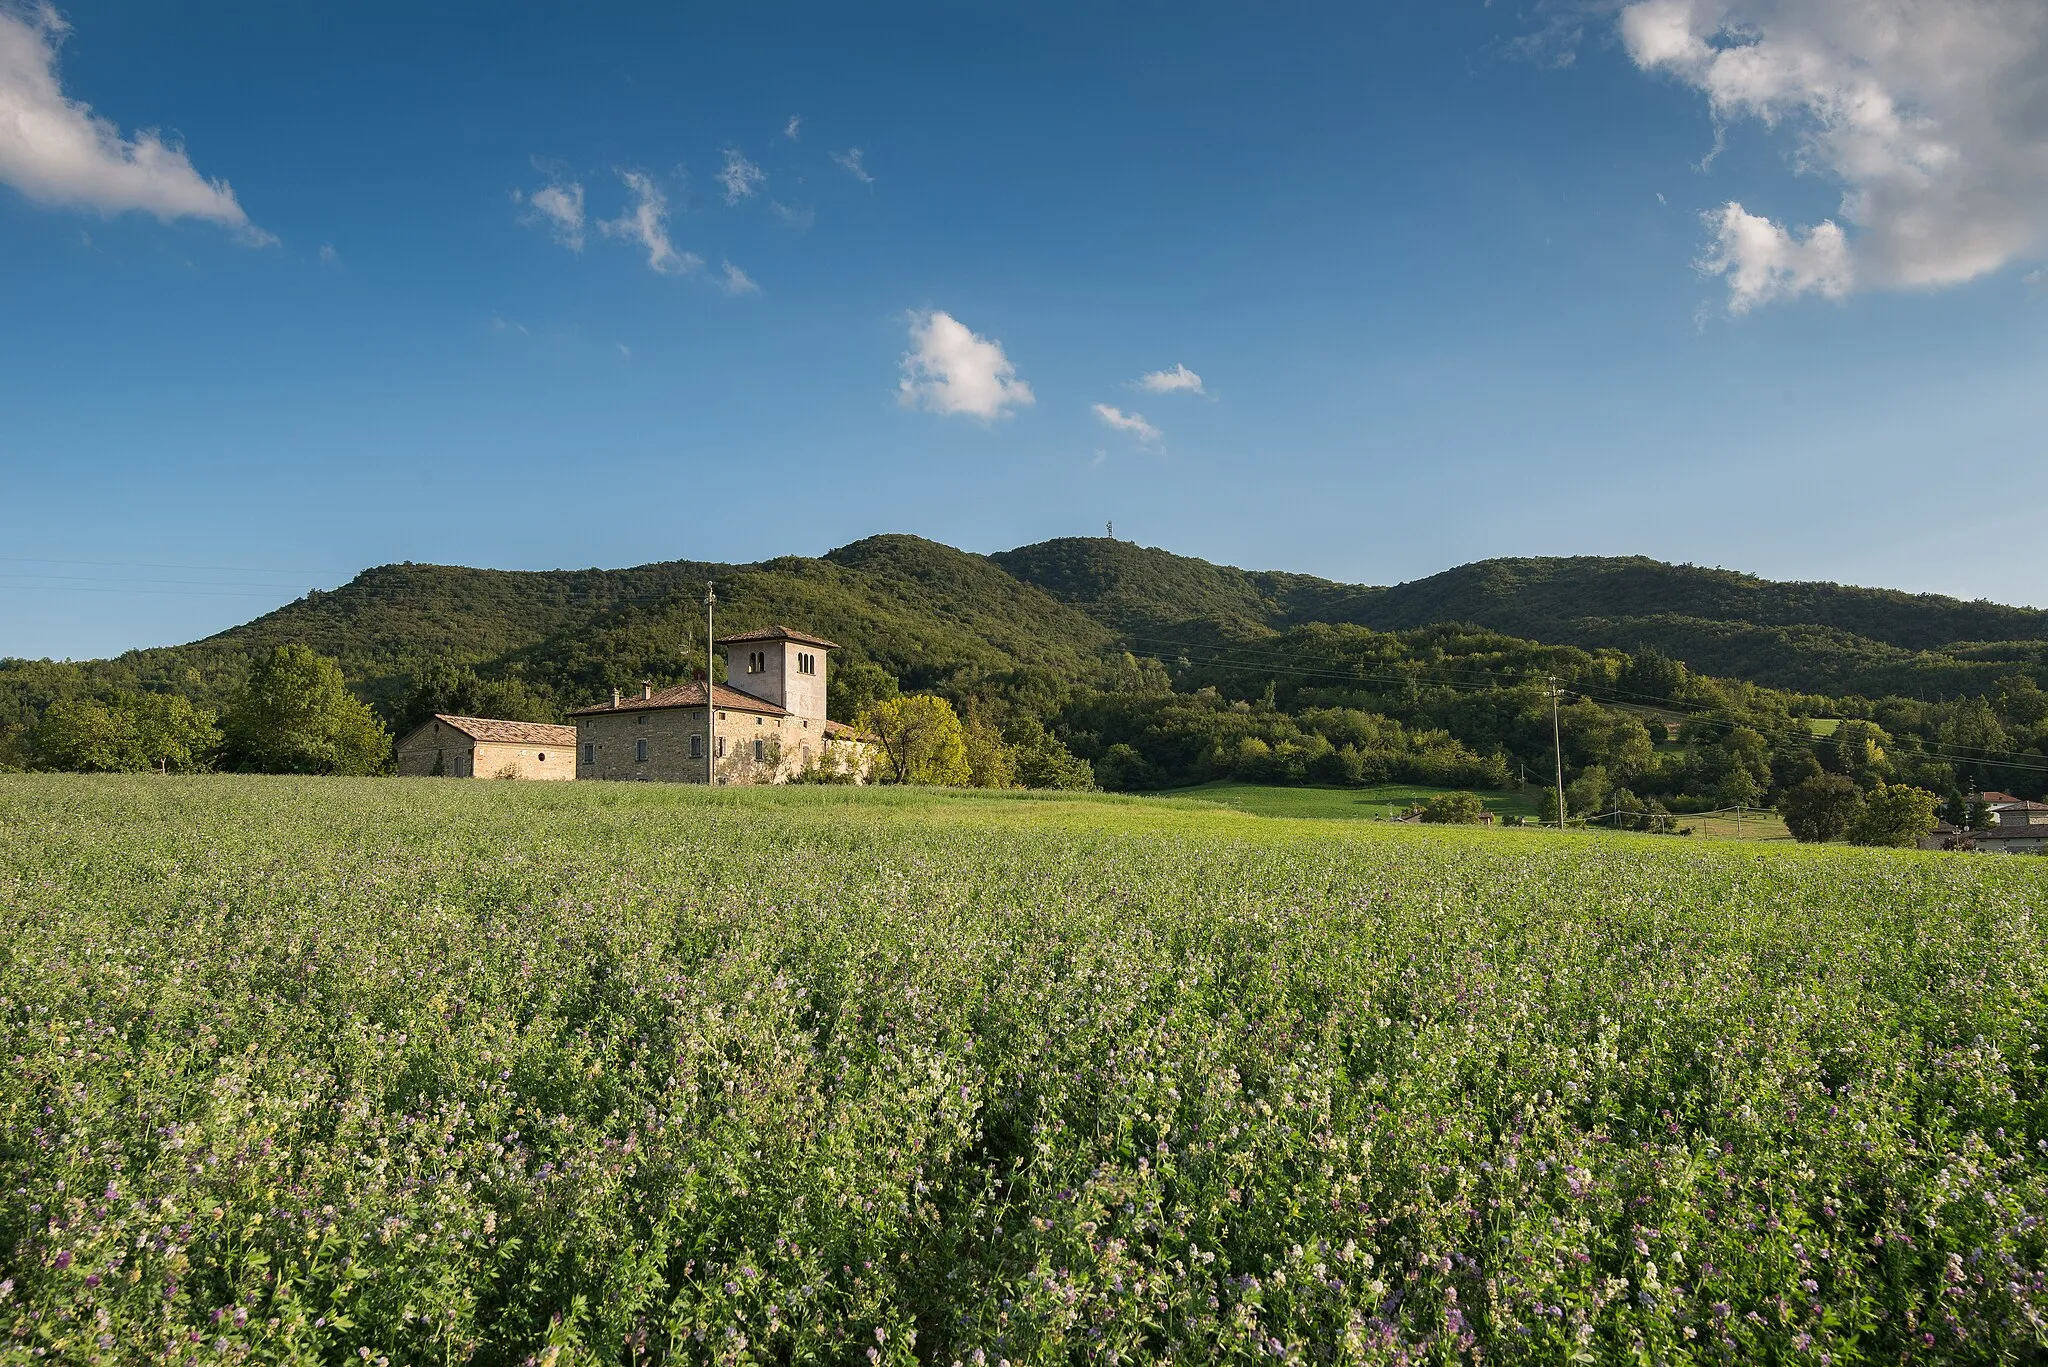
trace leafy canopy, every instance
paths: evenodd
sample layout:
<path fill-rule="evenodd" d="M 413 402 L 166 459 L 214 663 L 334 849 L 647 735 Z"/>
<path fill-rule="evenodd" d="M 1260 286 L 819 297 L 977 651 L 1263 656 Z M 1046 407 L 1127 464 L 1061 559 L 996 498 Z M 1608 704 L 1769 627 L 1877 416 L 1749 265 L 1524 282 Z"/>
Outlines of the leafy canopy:
<path fill-rule="evenodd" d="M 391 736 L 367 705 L 347 691 L 339 665 L 299 643 L 277 646 L 252 669 L 246 687 L 222 719 L 227 751 L 235 766 L 257 772 L 360 775 L 375 774 L 384 768 L 391 754 Z"/>

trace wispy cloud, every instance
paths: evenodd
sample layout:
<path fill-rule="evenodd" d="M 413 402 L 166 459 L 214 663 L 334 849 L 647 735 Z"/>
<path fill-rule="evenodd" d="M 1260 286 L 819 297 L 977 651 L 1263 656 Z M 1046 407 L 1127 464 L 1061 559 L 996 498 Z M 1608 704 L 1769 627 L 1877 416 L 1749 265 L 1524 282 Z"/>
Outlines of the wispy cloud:
<path fill-rule="evenodd" d="M 784 137 L 793 141 L 798 139 L 800 128 L 800 118 L 796 115 L 791 115 L 783 131 Z"/>
<path fill-rule="evenodd" d="M 724 154 L 725 164 L 717 178 L 725 190 L 725 202 L 730 206 L 752 197 L 759 186 L 765 182 L 767 173 L 757 164 L 752 162 L 736 149 L 727 149 Z"/>
<path fill-rule="evenodd" d="M 729 261 L 723 261 L 719 286 L 723 292 L 730 296 L 760 293 L 760 287 L 741 269 Z"/>
<path fill-rule="evenodd" d="M 95 210 L 105 215 L 140 210 L 167 222 L 188 217 L 221 224 L 250 244 L 271 244 L 277 240 L 251 223 L 227 181 L 203 178 L 194 168 L 183 147 L 150 129 L 126 139 L 115 124 L 64 94 L 57 73 L 57 49 L 69 28 L 51 4 L 23 6 L 0 3 L 0 180 L 40 203 Z"/>
<path fill-rule="evenodd" d="M 692 274 L 703 266 L 703 259 L 693 253 L 677 251 L 667 233 L 668 210 L 666 197 L 647 174 L 629 171 L 620 173 L 635 202 L 620 218 L 601 223 L 600 228 L 607 235 L 639 243 L 647 250 L 649 267 L 657 273 L 671 276 Z"/>
<path fill-rule="evenodd" d="M 1142 446 L 1157 448 L 1162 443 L 1163 435 L 1159 429 L 1136 413 L 1127 413 L 1113 406 L 1096 402 L 1091 408 L 1100 420 L 1113 429 L 1129 434 Z"/>
<path fill-rule="evenodd" d="M 911 350 L 901 358 L 900 403 L 940 414 L 962 414 L 989 421 L 1036 402 L 1030 386 L 1019 377 L 999 342 L 978 335 L 944 311 L 926 310 L 909 315 Z"/>
<path fill-rule="evenodd" d="M 1182 364 L 1177 364 L 1172 368 L 1148 373 L 1139 380 L 1140 387 L 1150 392 L 1164 394 L 1181 392 L 1206 394 L 1202 378 Z"/>
<path fill-rule="evenodd" d="M 330 243 L 323 243 L 318 247 L 317 256 L 319 261 L 323 266 L 336 267 L 341 266 L 341 258 L 337 249 Z"/>
<path fill-rule="evenodd" d="M 585 242 L 585 212 L 584 189 L 580 182 L 568 180 L 553 182 L 539 189 L 523 195 L 517 189 L 513 193 L 513 202 L 525 205 L 528 211 L 521 219 L 528 224 L 545 228 L 557 242 L 574 252 L 581 252 Z"/>
<path fill-rule="evenodd" d="M 864 154 L 863 149 L 856 147 L 843 152 L 831 153 L 832 159 L 862 184 L 874 184 L 874 178 L 866 169 L 863 162 Z"/>
<path fill-rule="evenodd" d="M 815 223 L 815 211 L 809 207 L 799 208 L 785 205 L 777 201 L 770 201 L 771 212 L 786 226 L 799 231 L 807 230 Z"/>

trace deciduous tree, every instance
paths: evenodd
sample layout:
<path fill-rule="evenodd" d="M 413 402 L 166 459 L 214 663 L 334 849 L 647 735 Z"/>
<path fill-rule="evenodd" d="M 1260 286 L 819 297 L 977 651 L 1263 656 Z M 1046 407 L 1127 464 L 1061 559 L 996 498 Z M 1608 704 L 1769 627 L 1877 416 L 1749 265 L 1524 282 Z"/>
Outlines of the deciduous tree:
<path fill-rule="evenodd" d="M 1848 831 L 1849 841 L 1858 845 L 1910 848 L 1935 827 L 1937 796 L 1926 790 L 1908 785 L 1880 783 L 1863 798 L 1861 807 Z"/>
<path fill-rule="evenodd" d="M 964 728 L 948 701 L 932 695 L 904 695 L 879 700 L 861 712 L 857 726 L 875 737 L 882 751 L 877 773 L 884 782 L 955 786 L 965 785 L 971 779 Z"/>
<path fill-rule="evenodd" d="M 255 665 L 242 692 L 222 719 L 230 759 L 240 768 L 262 772 L 317 774 L 373 774 L 384 768 L 391 754 L 391 736 L 367 706 L 347 691 L 338 663 L 296 643 L 278 647 Z"/>
<path fill-rule="evenodd" d="M 1779 811 L 1793 837 L 1801 842 L 1820 843 L 1840 838 L 1847 834 L 1863 802 L 1862 792 L 1851 779 L 1841 774 L 1821 774 L 1806 779 L 1786 791 L 1779 804 Z"/>

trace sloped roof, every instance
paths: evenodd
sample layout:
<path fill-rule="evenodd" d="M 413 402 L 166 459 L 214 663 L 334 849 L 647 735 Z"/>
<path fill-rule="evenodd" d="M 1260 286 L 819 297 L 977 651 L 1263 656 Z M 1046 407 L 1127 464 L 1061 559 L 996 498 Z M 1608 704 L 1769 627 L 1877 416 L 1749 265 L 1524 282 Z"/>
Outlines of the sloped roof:
<path fill-rule="evenodd" d="M 718 638 L 717 644 L 721 645 L 774 640 L 787 640 L 831 650 L 840 648 L 837 644 L 817 636 L 776 625 Z"/>
<path fill-rule="evenodd" d="M 570 711 L 572 717 L 705 706 L 705 687 L 700 680 L 654 691 L 647 699 L 633 694 L 623 697 L 616 706 L 608 702 Z M 774 716 L 788 715 L 787 710 L 775 704 L 724 685 L 716 685 L 714 695 L 717 706 L 724 709 Z"/>
<path fill-rule="evenodd" d="M 434 714 L 434 719 L 477 741 L 519 744 L 573 745 L 576 735 L 574 726 L 439 714 Z"/>

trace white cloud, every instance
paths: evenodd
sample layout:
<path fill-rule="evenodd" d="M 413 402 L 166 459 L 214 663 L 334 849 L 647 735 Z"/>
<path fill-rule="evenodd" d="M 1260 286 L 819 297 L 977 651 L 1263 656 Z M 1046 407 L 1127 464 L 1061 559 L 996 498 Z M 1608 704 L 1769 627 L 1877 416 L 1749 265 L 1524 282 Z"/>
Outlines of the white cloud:
<path fill-rule="evenodd" d="M 1184 364 L 1176 364 L 1172 369 L 1149 372 L 1138 383 L 1148 391 L 1156 393 L 1188 392 L 1198 394 L 1206 393 L 1201 377 L 1187 368 Z"/>
<path fill-rule="evenodd" d="M 783 131 L 783 136 L 791 140 L 795 140 L 799 137 L 800 123 L 799 116 L 791 115 Z"/>
<path fill-rule="evenodd" d="M 724 154 L 726 163 L 717 178 L 725 189 L 725 200 L 729 207 L 751 197 L 766 179 L 766 174 L 760 166 L 750 161 L 737 149 L 727 149 Z"/>
<path fill-rule="evenodd" d="M 815 220 L 815 210 L 808 208 L 796 208 L 782 204 L 778 201 L 770 201 L 770 209 L 784 225 L 799 231 L 809 230 Z"/>
<path fill-rule="evenodd" d="M 559 243 L 574 252 L 581 252 L 585 239 L 585 212 L 584 189 L 580 182 L 572 181 L 551 183 L 522 197 L 516 190 L 513 195 L 514 201 L 527 205 L 532 212 L 524 217 L 524 221 L 544 226 Z"/>
<path fill-rule="evenodd" d="M 1108 404 L 1096 403 L 1091 407 L 1099 419 L 1112 428 L 1129 434 L 1142 446 L 1157 447 L 1162 440 L 1162 432 L 1138 414 L 1124 412 Z"/>
<path fill-rule="evenodd" d="M 623 343 L 615 343 L 616 348 L 624 359 L 630 360 L 632 356 L 632 352 L 629 346 Z"/>
<path fill-rule="evenodd" d="M 1854 283 L 1847 237 L 1837 224 L 1826 221 L 1800 233 L 1745 211 L 1740 204 L 1732 202 L 1704 216 L 1715 233 L 1715 241 L 1699 263 L 1703 270 L 1726 279 L 1730 290 L 1729 311 L 1744 314 L 1758 304 L 1814 292 L 1833 299 L 1844 296 Z"/>
<path fill-rule="evenodd" d="M 1019 378 L 999 342 L 979 336 L 944 311 L 923 311 L 910 314 L 911 350 L 901 358 L 903 377 L 899 386 L 899 402 L 940 414 L 963 414 L 987 420 L 1007 416 L 1012 409 L 1032 405 L 1036 399 L 1029 385 Z"/>
<path fill-rule="evenodd" d="M 190 217 L 222 224 L 250 243 L 272 243 L 276 239 L 251 224 L 227 182 L 201 177 L 182 148 L 152 129 L 128 139 L 112 121 L 96 116 L 88 105 L 65 97 L 57 75 L 57 48 L 69 28 L 53 7 L 45 4 L 28 9 L 0 4 L 0 180 L 37 202 L 96 210 L 105 214 L 142 210 L 166 222 Z"/>
<path fill-rule="evenodd" d="M 856 147 L 843 152 L 831 153 L 832 159 L 856 179 L 865 184 L 874 184 L 874 177 L 865 168 L 863 162 L 864 153 L 861 148 Z"/>
<path fill-rule="evenodd" d="M 341 263 L 341 259 L 337 249 L 330 243 L 322 243 L 317 250 L 318 259 L 323 266 L 338 267 Z"/>
<path fill-rule="evenodd" d="M 722 277 L 719 283 L 723 292 L 731 296 L 759 293 L 761 288 L 745 272 L 729 261 L 723 261 L 722 266 Z"/>
<path fill-rule="evenodd" d="M 1805 293 L 1838 296 L 1856 288 L 1945 287 L 2048 253 L 2048 7 L 2039 0 L 1636 0 L 1620 9 L 1620 35 L 1637 67 L 1670 75 L 1704 94 L 1719 125 L 1750 118 L 1796 139 L 1795 168 L 1841 184 L 1840 218 L 1802 229 L 1787 227 L 1732 202 L 1707 217 L 1716 237 L 1702 264 L 1728 281 L 1732 310 Z"/>
<path fill-rule="evenodd" d="M 693 253 L 676 251 L 667 234 L 668 211 L 666 197 L 647 175 L 637 172 L 621 172 L 622 179 L 635 198 L 635 203 L 620 218 L 602 222 L 599 227 L 607 235 L 637 242 L 647 249 L 649 267 L 661 275 L 681 275 L 693 273 L 703 266 L 702 258 Z"/>

